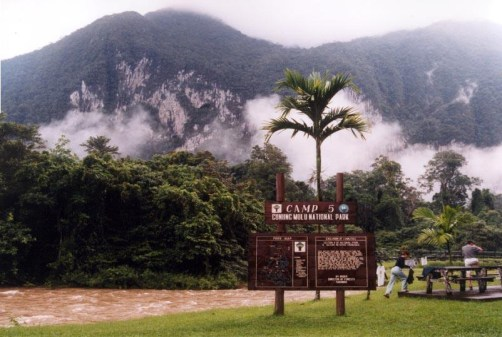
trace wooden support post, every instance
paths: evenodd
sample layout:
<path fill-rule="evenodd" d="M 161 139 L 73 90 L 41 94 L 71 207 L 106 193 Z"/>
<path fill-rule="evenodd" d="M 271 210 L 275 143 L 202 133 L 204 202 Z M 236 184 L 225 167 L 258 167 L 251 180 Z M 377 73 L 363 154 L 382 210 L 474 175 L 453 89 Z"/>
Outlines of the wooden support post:
<path fill-rule="evenodd" d="M 275 289 L 275 296 L 274 315 L 279 316 L 285 315 L 284 314 L 284 289 Z"/>
<path fill-rule="evenodd" d="M 275 296 L 274 315 L 284 315 L 284 289 L 275 288 Z M 285 194 L 284 173 L 276 173 L 276 202 L 283 202 L 285 199 Z M 276 230 L 279 235 L 286 232 L 285 224 L 279 222 L 276 226 Z"/>
<path fill-rule="evenodd" d="M 336 290 L 336 312 L 337 316 L 341 316 L 345 315 L 345 290 Z M 336 173 L 336 202 L 342 202 L 344 198 L 343 193 L 343 173 Z M 344 224 L 337 224 L 337 233 L 345 233 L 345 228 Z"/>

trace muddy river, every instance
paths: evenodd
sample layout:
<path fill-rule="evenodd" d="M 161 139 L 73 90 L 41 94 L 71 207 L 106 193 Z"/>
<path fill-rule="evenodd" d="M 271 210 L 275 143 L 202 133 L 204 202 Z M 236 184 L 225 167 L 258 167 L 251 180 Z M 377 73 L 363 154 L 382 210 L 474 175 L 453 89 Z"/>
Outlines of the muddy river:
<path fill-rule="evenodd" d="M 245 289 L 202 291 L 164 290 L 122 290 L 70 288 L 60 289 L 34 288 L 0 288 L 0 327 L 7 327 L 15 325 L 45 325 L 122 320 L 181 312 L 198 311 L 216 308 L 227 308 L 245 306 L 257 306 L 274 304 L 274 291 L 249 291 Z M 314 299 L 314 291 L 285 291 L 285 302 L 298 301 L 310 301 Z M 323 298 L 335 298 L 335 291 L 326 291 L 321 294 Z"/>

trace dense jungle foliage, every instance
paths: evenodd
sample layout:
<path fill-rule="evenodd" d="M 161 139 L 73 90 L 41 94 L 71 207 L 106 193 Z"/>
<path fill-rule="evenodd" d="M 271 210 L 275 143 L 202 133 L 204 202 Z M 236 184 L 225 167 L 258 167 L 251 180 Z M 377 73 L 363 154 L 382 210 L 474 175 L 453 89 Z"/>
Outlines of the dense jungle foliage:
<path fill-rule="evenodd" d="M 68 142 L 63 136 L 53 149 L 44 148 L 36 127 L 6 121 L 2 113 L 0 121 L 0 285 L 40 284 L 106 287 L 183 288 L 205 288 L 234 287 L 245 279 L 247 271 L 247 245 L 249 233 L 273 231 L 273 227 L 264 224 L 263 202 L 275 199 L 275 177 L 277 172 L 284 172 L 286 177 L 286 198 L 290 201 L 315 200 L 314 192 L 308 183 L 292 180 L 291 165 L 279 149 L 269 144 L 254 147 L 247 161 L 234 165 L 215 159 L 211 153 L 174 152 L 143 160 L 119 157 L 119 148 L 109 146 L 106 137 L 92 137 L 83 145 L 89 154 L 81 159 L 66 148 Z M 441 200 L 452 202 L 450 194 L 438 192 L 430 203 L 424 201 L 420 193 L 401 172 L 400 165 L 384 157 L 378 157 L 369 171 L 345 172 L 345 198 L 358 200 L 361 210 L 358 226 L 347 226 L 348 231 L 371 231 L 376 233 L 379 254 L 390 255 L 404 245 L 413 251 L 433 247 L 417 243 L 417 237 L 427 225 L 413 220 L 412 212 L 421 205 L 440 213 Z M 502 248 L 502 199 L 487 190 L 474 189 L 468 201 L 467 194 L 458 193 L 455 202 L 465 212 L 472 213 L 472 222 L 457 226 L 453 248 L 457 249 L 469 237 L 489 251 Z M 452 162 L 454 169 L 446 179 L 458 190 L 466 190 L 474 180 L 461 174 L 458 170 L 463 164 L 461 154 L 439 152 L 423 177 L 424 185 L 435 179 L 445 179 L 443 164 Z M 336 177 L 326 177 L 323 182 L 325 200 L 335 200 Z M 317 226 L 290 229 L 300 231 L 317 231 Z M 325 225 L 323 231 L 335 230 Z"/>

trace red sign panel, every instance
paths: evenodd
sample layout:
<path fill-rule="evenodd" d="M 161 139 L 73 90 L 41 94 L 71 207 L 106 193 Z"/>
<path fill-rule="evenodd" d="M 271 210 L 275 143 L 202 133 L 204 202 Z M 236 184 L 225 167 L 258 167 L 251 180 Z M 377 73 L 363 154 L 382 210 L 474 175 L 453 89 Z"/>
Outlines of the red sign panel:
<path fill-rule="evenodd" d="M 281 202 L 265 201 L 265 222 L 268 224 L 275 224 L 279 223 L 288 224 L 356 224 L 357 218 L 357 203 L 353 202 Z"/>
<path fill-rule="evenodd" d="M 249 250 L 248 279 L 248 289 L 253 290 L 269 290 L 279 288 L 295 290 L 312 290 L 319 289 L 332 290 L 344 289 L 351 290 L 376 290 L 376 266 L 374 237 L 371 233 L 357 234 L 283 234 L 263 233 L 261 234 L 253 234 L 250 239 Z"/>

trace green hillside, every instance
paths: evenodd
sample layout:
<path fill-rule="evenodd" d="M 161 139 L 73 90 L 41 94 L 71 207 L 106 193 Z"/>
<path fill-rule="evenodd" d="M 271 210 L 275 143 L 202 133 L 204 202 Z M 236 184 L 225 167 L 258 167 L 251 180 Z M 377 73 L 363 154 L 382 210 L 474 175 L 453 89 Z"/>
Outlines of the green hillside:
<path fill-rule="evenodd" d="M 328 44 L 315 48 L 289 48 L 248 37 L 218 20 L 195 13 L 172 11 L 157 11 L 144 16 L 131 12 L 104 17 L 43 49 L 2 62 L 2 110 L 7 113 L 10 120 L 23 123 L 43 123 L 63 118 L 67 111 L 73 108 L 70 101 L 71 94 L 81 89 L 83 82 L 102 104 L 101 110 L 108 113 L 141 104 L 155 114 L 159 109 L 147 100 L 165 84 L 176 86 L 180 73 L 194 74 L 199 82 L 193 83 L 191 89 L 217 87 L 239 98 L 229 109 L 243 125 L 243 108 L 245 101 L 260 96 L 271 94 L 275 81 L 281 78 L 285 68 L 293 68 L 309 74 L 312 70 L 350 73 L 362 91 L 361 99 L 365 100 L 388 121 L 399 121 L 410 143 L 448 144 L 453 141 L 482 146 L 493 146 L 502 141 L 502 26 L 485 23 L 439 23 L 423 29 L 396 32 L 384 36 L 359 39 L 349 42 Z M 124 64 L 132 69 L 137 68 L 143 58 L 148 60 L 148 70 L 140 89 L 122 91 Z M 209 124 L 219 110 L 217 103 L 211 104 L 211 108 L 194 111 L 185 98 L 176 93 L 180 105 L 190 114 L 190 118 Z M 80 111 L 89 111 L 89 107 L 80 105 Z"/>

